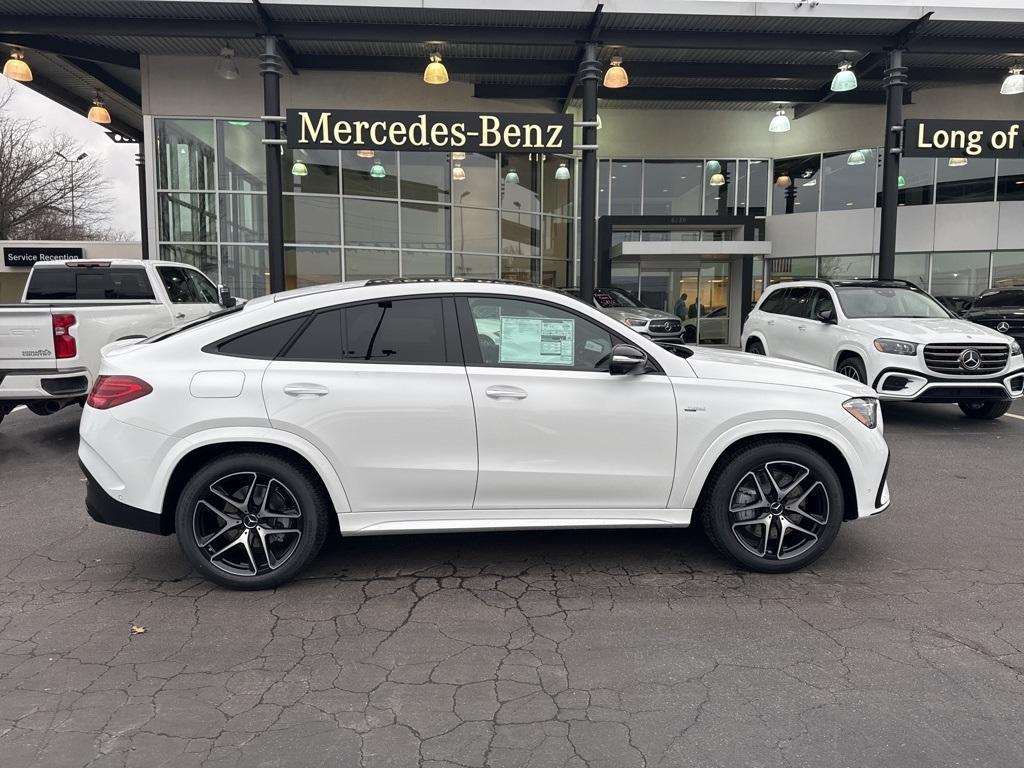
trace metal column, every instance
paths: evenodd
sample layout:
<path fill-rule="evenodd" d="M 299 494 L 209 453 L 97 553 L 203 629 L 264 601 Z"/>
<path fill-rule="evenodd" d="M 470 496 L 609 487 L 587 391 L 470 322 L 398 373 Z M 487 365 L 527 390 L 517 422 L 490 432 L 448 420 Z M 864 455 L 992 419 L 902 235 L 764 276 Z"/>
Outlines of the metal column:
<path fill-rule="evenodd" d="M 136 156 L 136 163 L 138 171 L 138 183 L 140 208 L 141 246 L 142 260 L 149 259 L 149 243 L 148 220 L 147 191 L 145 160 L 140 141 L 140 151 Z"/>
<path fill-rule="evenodd" d="M 884 74 L 884 82 L 886 89 L 885 143 L 883 163 L 882 202 L 879 249 L 878 278 L 883 279 L 894 279 L 898 205 L 898 184 L 903 122 L 902 110 L 905 86 L 907 82 L 907 68 L 902 65 L 902 49 L 895 48 L 889 52 L 889 65 Z"/>
<path fill-rule="evenodd" d="M 280 80 L 283 62 L 277 51 L 277 39 L 268 35 L 264 38 L 265 51 L 261 58 L 261 73 L 263 81 L 266 177 L 267 181 L 267 228 L 269 257 L 270 291 L 276 293 L 285 290 L 285 271 L 283 237 L 283 205 L 280 138 L 281 139 L 280 108 Z"/>
<path fill-rule="evenodd" d="M 597 187 L 597 97 L 602 68 L 596 59 L 597 44 L 589 41 L 585 47 L 585 53 L 579 69 L 579 77 L 582 88 L 582 122 L 586 124 L 582 130 L 583 145 L 580 182 L 580 254 L 579 287 L 581 298 L 589 304 L 592 300 L 594 287 L 596 259 Z"/>

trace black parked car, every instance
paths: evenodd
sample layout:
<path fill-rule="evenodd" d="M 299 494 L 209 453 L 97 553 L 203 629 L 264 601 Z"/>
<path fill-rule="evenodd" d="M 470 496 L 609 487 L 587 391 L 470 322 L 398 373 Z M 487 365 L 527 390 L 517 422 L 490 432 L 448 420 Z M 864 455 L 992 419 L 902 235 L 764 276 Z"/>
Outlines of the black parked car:
<path fill-rule="evenodd" d="M 1019 343 L 1024 343 L 1024 286 L 991 289 L 983 292 L 962 315 L 964 319 L 973 322 L 993 328 L 1000 332 L 1011 336 Z"/>

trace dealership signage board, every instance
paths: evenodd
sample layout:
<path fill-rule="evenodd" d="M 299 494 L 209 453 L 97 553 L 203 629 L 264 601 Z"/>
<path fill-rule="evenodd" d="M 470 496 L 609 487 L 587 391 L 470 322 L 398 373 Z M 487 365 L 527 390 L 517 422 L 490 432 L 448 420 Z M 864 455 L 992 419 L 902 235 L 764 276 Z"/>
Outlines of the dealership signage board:
<path fill-rule="evenodd" d="M 4 246 L 3 251 L 3 264 L 7 267 L 30 267 L 39 262 L 78 260 L 84 258 L 84 249 L 80 247 L 8 247 Z"/>
<path fill-rule="evenodd" d="M 909 157 L 963 157 L 1024 158 L 1024 121 L 995 121 L 914 119 L 904 121 L 903 155 Z"/>
<path fill-rule="evenodd" d="M 567 153 L 573 150 L 573 119 L 571 115 L 543 113 L 480 113 L 432 111 L 328 110 L 316 109 L 288 109 L 287 114 L 287 145 L 294 149 L 357 149 L 448 152 L 455 151 L 523 153 Z"/>

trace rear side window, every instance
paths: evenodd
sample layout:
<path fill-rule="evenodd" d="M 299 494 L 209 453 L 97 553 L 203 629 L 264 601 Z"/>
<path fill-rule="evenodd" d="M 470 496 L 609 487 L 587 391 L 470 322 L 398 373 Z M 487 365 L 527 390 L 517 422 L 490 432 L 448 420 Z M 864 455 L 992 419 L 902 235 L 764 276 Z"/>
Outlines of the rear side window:
<path fill-rule="evenodd" d="M 328 310 L 318 314 L 282 357 L 289 360 L 369 362 L 403 364 L 445 364 L 447 360 L 441 299 L 433 297 L 376 302 Z"/>
<path fill-rule="evenodd" d="M 26 294 L 26 300 L 58 301 L 63 300 L 153 300 L 155 296 L 144 269 L 140 268 L 66 267 L 37 269 L 31 275 Z"/>
<path fill-rule="evenodd" d="M 238 334 L 216 344 L 211 351 L 224 355 L 271 360 L 276 357 L 304 323 L 309 315 L 299 315 L 245 332 Z"/>
<path fill-rule="evenodd" d="M 777 289 L 769 293 L 760 306 L 761 311 L 772 313 L 782 313 L 785 301 L 785 295 L 789 289 L 782 289 Z"/>
<path fill-rule="evenodd" d="M 813 298 L 814 289 L 797 287 L 788 290 L 783 313 L 787 315 L 799 318 L 807 319 L 811 317 L 811 306 Z"/>

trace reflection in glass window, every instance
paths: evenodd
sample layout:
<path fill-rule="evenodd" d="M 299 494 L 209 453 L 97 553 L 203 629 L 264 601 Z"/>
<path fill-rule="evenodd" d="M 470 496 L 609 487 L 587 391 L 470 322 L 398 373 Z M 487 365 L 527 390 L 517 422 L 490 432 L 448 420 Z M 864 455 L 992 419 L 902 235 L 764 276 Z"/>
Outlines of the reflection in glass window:
<path fill-rule="evenodd" d="M 462 207 L 456 207 L 453 212 L 454 236 L 453 240 L 455 249 L 459 251 L 472 251 L 488 253 L 498 253 L 498 235 L 499 217 L 497 211 Z"/>
<path fill-rule="evenodd" d="M 862 277 L 874 277 L 873 256 L 869 255 L 841 256 L 820 257 L 819 276 L 827 278 L 844 279 Z"/>
<path fill-rule="evenodd" d="M 491 208 L 498 208 L 498 192 L 499 182 L 496 156 L 492 154 L 466 153 L 466 157 L 460 162 L 465 174 L 464 179 L 453 182 L 452 201 L 457 205 Z"/>
<path fill-rule="evenodd" d="M 399 254 L 397 250 L 370 249 L 346 247 L 344 251 L 345 267 L 345 280 L 355 280 L 394 277 L 399 274 Z"/>
<path fill-rule="evenodd" d="M 611 191 L 611 215 L 640 215 L 642 202 L 642 165 L 640 161 L 626 161 L 616 160 L 611 163 L 610 185 Z"/>
<path fill-rule="evenodd" d="M 340 248 L 286 247 L 285 252 L 285 274 L 287 289 L 338 282 L 342 279 L 342 252 Z"/>
<path fill-rule="evenodd" d="M 540 215 L 506 211 L 502 213 L 501 234 L 501 254 L 535 257 L 540 255 Z"/>
<path fill-rule="evenodd" d="M 874 207 L 874 197 L 876 173 L 878 165 L 878 155 L 874 149 L 861 148 L 848 151 L 825 154 L 822 161 L 820 211 L 836 211 Z"/>
<path fill-rule="evenodd" d="M 924 290 L 928 290 L 929 283 L 928 278 L 928 253 L 898 253 L 895 257 L 895 266 L 894 277 L 898 279 L 907 280 Z"/>
<path fill-rule="evenodd" d="M 575 285 L 575 279 L 572 261 L 564 261 L 553 259 L 543 259 L 542 266 L 541 284 L 545 286 L 563 289 Z"/>
<path fill-rule="evenodd" d="M 403 250 L 401 255 L 402 277 L 438 277 L 451 275 L 451 257 L 448 253 L 436 251 L 411 251 Z"/>
<path fill-rule="evenodd" d="M 340 244 L 340 218 L 337 198 L 286 194 L 283 198 L 283 222 L 284 242 L 289 243 L 318 244 Z"/>
<path fill-rule="evenodd" d="M 208 242 L 217 240 L 215 203 L 213 194 L 158 193 L 158 231 L 160 240 L 192 242 Z"/>
<path fill-rule="evenodd" d="M 455 253 L 453 259 L 453 272 L 455 276 L 485 279 L 490 278 L 496 278 L 498 274 L 498 257 L 485 255 Z"/>
<path fill-rule="evenodd" d="M 710 161 L 703 174 L 704 186 L 704 215 L 716 216 L 728 216 L 734 208 L 737 194 L 737 161 Z M 718 162 L 720 170 L 716 172 L 714 162 Z M 717 184 L 720 181 L 724 183 Z"/>
<path fill-rule="evenodd" d="M 262 142 L 264 135 L 264 128 L 261 121 L 231 120 L 222 120 L 217 122 L 218 139 L 220 143 L 219 189 L 241 191 L 263 191 L 266 187 L 266 159 L 265 148 Z"/>
<path fill-rule="evenodd" d="M 935 158 L 926 158 L 901 157 L 899 169 L 898 196 L 898 206 L 929 205 L 933 203 L 933 190 L 935 174 Z M 877 179 L 876 206 L 882 206 L 882 174 L 879 168 Z"/>
<path fill-rule="evenodd" d="M 598 196 L 598 208 L 597 213 L 598 217 L 609 214 L 609 192 L 610 160 L 600 160 L 598 168 L 598 183 L 599 187 Z"/>
<path fill-rule="evenodd" d="M 534 284 L 540 284 L 540 260 L 536 259 L 502 255 L 500 261 L 500 275 L 501 279 Z"/>
<path fill-rule="evenodd" d="M 269 294 L 268 248 L 264 245 L 223 245 L 221 249 L 221 281 L 228 289 L 231 295 L 247 299 Z"/>
<path fill-rule="evenodd" d="M 500 183 L 501 198 L 500 203 L 502 209 L 535 212 L 540 211 L 540 175 L 538 165 L 529 155 L 511 154 L 503 154 L 501 158 Z"/>
<path fill-rule="evenodd" d="M 613 246 L 625 242 L 633 242 L 641 240 L 641 231 L 613 231 L 611 238 L 611 245 Z"/>
<path fill-rule="evenodd" d="M 767 259 L 769 275 L 769 284 L 802 279 L 816 276 L 817 262 L 817 257 L 800 257 L 798 258 L 789 258 Z"/>
<path fill-rule="evenodd" d="M 753 305 L 758 301 L 764 290 L 764 258 L 760 256 L 754 256 L 752 259 L 752 279 L 751 302 Z"/>
<path fill-rule="evenodd" d="M 451 249 L 451 212 L 448 206 L 408 203 L 402 202 L 401 214 L 402 246 L 419 249 Z"/>
<path fill-rule="evenodd" d="M 1002 288 L 1012 286 L 1024 286 L 1024 251 L 1005 251 L 1001 252 L 993 252 L 992 283 L 992 288 Z"/>
<path fill-rule="evenodd" d="M 549 155 L 544 157 L 542 168 L 543 178 L 542 198 L 543 212 L 566 216 L 571 216 L 573 212 L 573 199 L 575 179 L 575 166 L 572 156 Z"/>
<path fill-rule="evenodd" d="M 545 216 L 542 223 L 543 230 L 542 235 L 542 258 L 562 260 L 572 258 L 573 252 L 572 236 L 574 229 L 574 223 L 573 219 L 567 219 Z"/>
<path fill-rule="evenodd" d="M 772 198 L 772 211 L 775 215 L 790 213 L 803 213 L 817 211 L 819 198 L 820 154 L 775 160 L 775 165 Z"/>
<path fill-rule="evenodd" d="M 314 194 L 338 194 L 340 173 L 338 152 L 331 150 L 311 150 L 307 149 L 293 150 L 285 148 L 282 157 L 282 170 L 283 188 L 285 192 L 302 192 Z"/>
<path fill-rule="evenodd" d="M 360 157 L 356 151 L 346 150 L 342 152 L 342 192 L 346 195 L 357 195 L 363 197 L 396 198 L 398 193 L 398 178 L 397 153 L 392 151 L 373 151 L 372 156 Z"/>
<path fill-rule="evenodd" d="M 1019 200 L 1024 200 L 1024 159 L 999 159 L 998 164 L 998 182 L 997 197 L 998 201 Z"/>
<path fill-rule="evenodd" d="M 747 211 L 750 215 L 763 216 L 767 214 L 767 204 L 769 173 L 769 162 L 765 160 L 750 160 L 748 169 L 749 181 L 748 187 L 749 191 L 749 202 Z"/>
<path fill-rule="evenodd" d="M 974 298 L 989 285 L 989 252 L 949 252 L 949 253 L 932 253 L 931 293 L 936 296 Z"/>
<path fill-rule="evenodd" d="M 359 245 L 398 246 L 398 204 L 394 202 L 348 198 L 343 200 L 344 236 L 346 245 Z"/>
<path fill-rule="evenodd" d="M 225 242 L 258 243 L 267 241 L 266 216 L 266 196 L 262 194 L 258 195 L 242 194 L 221 194 L 219 199 L 221 230 L 221 240 Z"/>
<path fill-rule="evenodd" d="M 702 191 L 701 182 L 703 165 L 701 161 L 645 161 L 643 187 L 644 195 L 644 215 L 700 215 Z"/>
<path fill-rule="evenodd" d="M 639 264 L 635 263 L 613 263 L 611 271 L 611 286 L 623 289 L 634 295 L 639 294 L 639 285 L 640 277 Z"/>
<path fill-rule="evenodd" d="M 401 167 L 400 172 L 401 198 L 407 199 L 437 202 L 448 202 L 450 198 L 452 179 L 452 168 L 449 163 L 449 154 L 436 152 L 402 152 L 400 158 Z"/>
<path fill-rule="evenodd" d="M 964 165 L 957 165 L 958 159 L 952 158 L 948 160 L 940 158 L 937 164 L 936 203 L 955 203 L 986 202 L 994 200 L 994 186 L 995 160 L 988 158 L 969 158 Z M 950 165 L 951 160 L 955 165 Z"/>
<path fill-rule="evenodd" d="M 156 124 L 157 179 L 158 189 L 185 190 L 214 190 L 216 182 L 215 167 L 214 124 L 213 120 L 189 120 L 157 119 Z"/>

